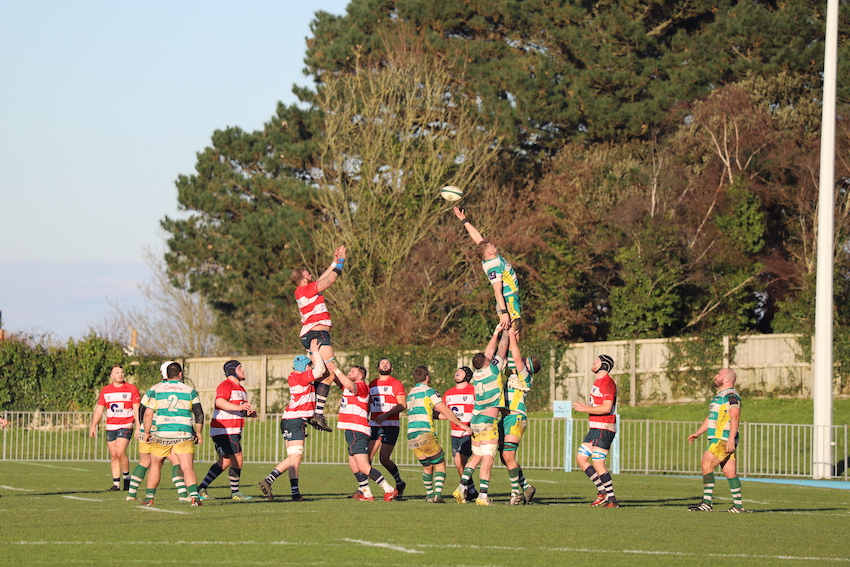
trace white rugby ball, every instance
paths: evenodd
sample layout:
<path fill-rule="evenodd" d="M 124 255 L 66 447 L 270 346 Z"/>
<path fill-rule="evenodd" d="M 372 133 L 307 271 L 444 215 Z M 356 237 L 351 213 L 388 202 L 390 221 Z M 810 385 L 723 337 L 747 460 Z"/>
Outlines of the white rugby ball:
<path fill-rule="evenodd" d="M 440 194 L 442 198 L 448 201 L 452 202 L 460 200 L 463 196 L 463 190 L 455 186 L 448 185 L 440 189 Z"/>

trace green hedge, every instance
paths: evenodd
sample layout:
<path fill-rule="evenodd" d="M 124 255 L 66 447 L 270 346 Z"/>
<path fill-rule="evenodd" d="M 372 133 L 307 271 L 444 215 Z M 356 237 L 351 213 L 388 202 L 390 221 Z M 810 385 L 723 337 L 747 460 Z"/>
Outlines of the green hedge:
<path fill-rule="evenodd" d="M 143 390 L 159 380 L 159 360 L 126 356 L 120 344 L 110 342 L 92 333 L 81 340 L 71 340 L 65 345 L 57 346 L 34 340 L 30 337 L 14 338 L 0 342 L 0 409 L 23 411 L 77 411 L 91 409 L 95 404 L 99 390 L 109 382 L 108 369 L 115 364 L 122 364 L 128 380 Z"/>

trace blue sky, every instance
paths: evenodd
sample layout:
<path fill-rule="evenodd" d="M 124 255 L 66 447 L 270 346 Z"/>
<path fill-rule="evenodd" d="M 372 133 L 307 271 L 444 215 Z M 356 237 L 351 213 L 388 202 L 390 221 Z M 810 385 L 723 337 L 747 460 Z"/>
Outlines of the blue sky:
<path fill-rule="evenodd" d="M 310 84 L 302 72 L 306 38 L 316 10 L 344 15 L 348 0 L 205 2 L 26 1 L 6 0 L 0 4 L 0 176 L 0 208 L 3 228 L 0 243 L 0 306 L 4 328 L 11 332 L 47 333 L 59 339 L 78 338 L 110 312 L 109 302 L 139 303 L 138 284 L 150 276 L 142 258 L 145 249 L 164 250 L 160 218 L 178 215 L 174 182 L 178 175 L 193 173 L 196 155 L 207 145 L 214 130 L 236 125 L 247 131 L 259 129 L 273 115 L 277 102 L 296 103 L 291 86 Z"/>

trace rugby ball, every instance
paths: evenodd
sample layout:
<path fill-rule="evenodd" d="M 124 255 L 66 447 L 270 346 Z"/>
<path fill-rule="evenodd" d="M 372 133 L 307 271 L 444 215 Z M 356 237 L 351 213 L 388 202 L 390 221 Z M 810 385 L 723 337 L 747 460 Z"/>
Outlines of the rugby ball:
<path fill-rule="evenodd" d="M 447 201 L 453 202 L 461 199 L 463 195 L 463 190 L 455 186 L 448 185 L 440 189 L 440 196 Z"/>

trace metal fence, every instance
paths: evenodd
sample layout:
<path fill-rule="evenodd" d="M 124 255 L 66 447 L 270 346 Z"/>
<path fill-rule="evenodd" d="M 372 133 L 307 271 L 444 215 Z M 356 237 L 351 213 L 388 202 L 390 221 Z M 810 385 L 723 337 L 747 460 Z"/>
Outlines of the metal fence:
<path fill-rule="evenodd" d="M 89 437 L 90 412 L 6 412 L 9 426 L 2 431 L 2 450 L 0 460 L 47 461 L 108 461 L 109 457 L 102 428 L 95 439 Z M 620 420 L 616 452 L 612 451 L 609 466 L 615 472 L 699 475 L 699 461 L 705 446 L 704 437 L 692 446 L 686 442 L 687 437 L 701 422 L 638 420 Z M 812 478 L 814 425 L 741 423 L 741 444 L 737 452 L 739 476 L 795 477 Z M 587 421 L 556 418 L 531 418 L 518 453 L 519 461 L 525 469 L 574 469 L 573 458 L 586 430 Z M 242 441 L 246 461 L 257 463 L 278 463 L 285 457 L 285 447 L 279 429 L 280 414 L 269 414 L 266 419 L 247 419 Z M 326 433 L 309 430 L 305 448 L 304 464 L 347 464 L 347 450 L 343 435 L 338 432 Z M 832 426 L 833 454 L 833 478 L 849 480 L 847 467 L 849 426 Z M 403 435 L 392 459 L 400 466 L 418 466 L 418 462 L 406 447 Z M 213 462 L 217 457 L 208 437 L 197 447 L 196 462 Z M 437 423 L 438 434 L 448 449 L 449 423 L 442 421 Z M 132 440 L 130 448 L 131 459 L 137 459 L 137 443 Z M 328 423 L 335 428 L 335 417 L 329 416 Z M 402 427 L 406 427 L 406 418 L 402 417 Z"/>

